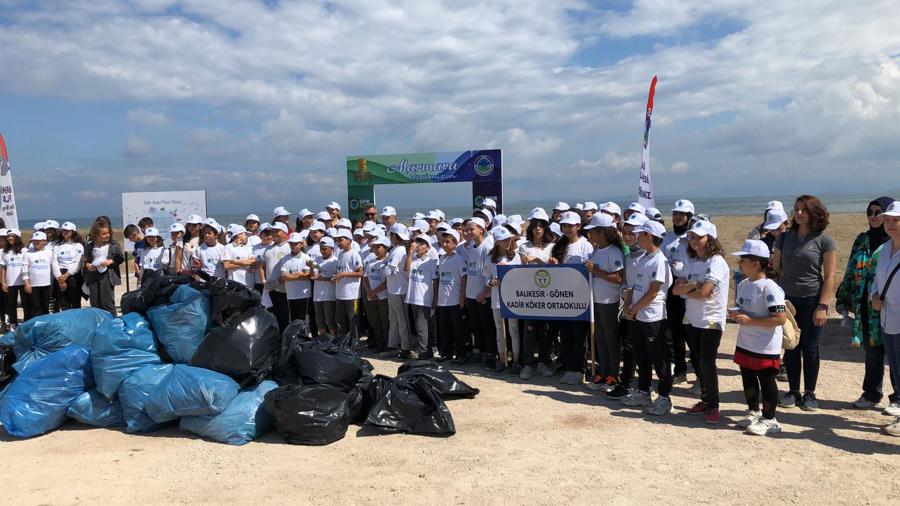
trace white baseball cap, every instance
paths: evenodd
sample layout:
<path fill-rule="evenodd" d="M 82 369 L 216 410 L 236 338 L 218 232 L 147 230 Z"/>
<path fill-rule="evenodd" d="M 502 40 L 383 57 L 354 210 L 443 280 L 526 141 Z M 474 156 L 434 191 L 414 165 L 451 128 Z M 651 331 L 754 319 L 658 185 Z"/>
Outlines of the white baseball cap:
<path fill-rule="evenodd" d="M 391 243 L 389 238 L 385 236 L 379 236 L 369 243 L 372 245 L 380 245 L 389 248 L 391 247 Z"/>
<path fill-rule="evenodd" d="M 734 256 L 745 256 L 750 255 L 762 258 L 770 258 L 770 252 L 768 246 L 763 241 L 750 239 L 744 241 L 741 251 L 731 253 Z"/>
<path fill-rule="evenodd" d="M 482 218 L 478 217 L 475 217 L 471 219 L 470 218 L 469 223 L 473 223 L 481 228 L 481 229 L 486 230 L 486 226 L 485 222 Z"/>
<path fill-rule="evenodd" d="M 699 236 L 709 236 L 713 238 L 717 238 L 717 228 L 711 221 L 700 220 L 696 222 L 689 231 Z"/>
<path fill-rule="evenodd" d="M 327 235 L 332 236 L 330 237 L 335 237 L 338 230 L 337 228 L 333 227 L 329 227 L 326 231 Z"/>
<path fill-rule="evenodd" d="M 765 209 L 767 211 L 778 209 L 784 211 L 784 206 L 782 202 L 777 200 L 773 200 L 768 202 Z"/>
<path fill-rule="evenodd" d="M 581 218 L 576 212 L 568 211 L 562 214 L 559 224 L 569 224 L 573 225 L 581 223 Z"/>
<path fill-rule="evenodd" d="M 352 223 L 349 219 L 345 218 L 340 218 L 335 225 L 336 228 L 345 228 L 349 229 L 352 228 Z"/>
<path fill-rule="evenodd" d="M 443 211 L 439 209 L 435 209 L 433 212 L 440 216 L 440 220 L 442 221 L 446 220 L 446 216 L 444 212 Z"/>
<path fill-rule="evenodd" d="M 247 233 L 247 231 L 244 226 L 236 224 L 230 224 L 228 227 L 228 233 L 232 235 L 232 236 L 236 236 L 243 233 Z"/>
<path fill-rule="evenodd" d="M 262 223 L 260 227 L 259 228 L 258 233 L 262 233 L 268 231 L 272 228 L 271 224 L 267 223 Z"/>
<path fill-rule="evenodd" d="M 554 211 L 567 211 L 571 208 L 570 207 L 566 202 L 559 201 L 554 208 Z"/>
<path fill-rule="evenodd" d="M 0 228 L 0 236 L 6 237 L 9 233 L 9 229 L 4 228 Z"/>
<path fill-rule="evenodd" d="M 644 214 L 635 212 L 630 215 L 628 219 L 624 220 L 624 224 L 632 226 L 636 228 L 641 226 L 650 219 Z"/>
<path fill-rule="evenodd" d="M 361 227 L 353 230 L 352 235 L 355 237 L 364 237 L 366 234 Z"/>
<path fill-rule="evenodd" d="M 508 239 L 513 237 L 512 233 L 504 227 L 500 226 L 492 230 L 492 235 L 495 241 L 500 241 Z"/>
<path fill-rule="evenodd" d="M 394 223 L 390 229 L 390 233 L 395 234 L 402 240 L 406 241 L 409 240 L 409 232 L 406 226 L 400 223 Z"/>
<path fill-rule="evenodd" d="M 578 211 L 582 211 L 584 210 L 584 206 L 581 202 L 575 204 L 574 209 Z"/>
<path fill-rule="evenodd" d="M 521 226 L 524 222 L 523 217 L 519 214 L 513 214 L 515 215 L 510 215 L 507 219 L 507 224 L 509 224 L 517 228 Z"/>
<path fill-rule="evenodd" d="M 77 226 L 72 222 L 66 221 L 61 226 L 61 230 L 75 231 L 77 230 Z"/>
<path fill-rule="evenodd" d="M 583 206 L 583 210 L 586 211 L 598 211 L 599 207 L 597 203 L 590 201 L 586 201 Z"/>
<path fill-rule="evenodd" d="M 194 214 L 191 215 L 190 214 L 186 220 L 187 225 L 188 224 L 201 224 L 203 223 L 203 219 L 201 216 Z"/>
<path fill-rule="evenodd" d="M 318 243 L 320 247 L 325 247 L 334 248 L 335 246 L 334 240 L 330 237 L 323 237 Z"/>
<path fill-rule="evenodd" d="M 154 227 L 150 227 L 144 231 L 144 236 L 147 237 L 151 236 L 160 237 L 160 233 L 158 229 Z"/>
<path fill-rule="evenodd" d="M 602 213 L 595 213 L 592 217 L 590 223 L 584 227 L 588 230 L 599 227 L 607 228 L 608 227 L 616 227 L 612 217 L 610 215 Z"/>
<path fill-rule="evenodd" d="M 614 202 L 610 201 L 605 203 L 601 206 L 601 211 L 620 216 L 622 215 L 622 211 L 620 206 Z"/>
<path fill-rule="evenodd" d="M 459 235 L 456 231 L 451 229 L 447 229 L 442 232 L 441 235 L 448 235 L 452 237 L 458 242 L 460 241 Z"/>
<path fill-rule="evenodd" d="M 58 229 L 59 227 L 59 223 L 55 220 L 50 219 L 52 220 L 47 220 L 43 223 L 45 223 L 45 228 Z"/>
<path fill-rule="evenodd" d="M 694 205 L 690 200 L 684 199 L 680 199 L 675 202 L 672 212 L 677 212 L 693 214 L 695 213 L 695 209 Z"/>
<path fill-rule="evenodd" d="M 425 214 L 420 212 L 415 212 L 412 217 L 413 221 L 426 219 L 425 218 Z"/>
<path fill-rule="evenodd" d="M 630 210 L 639 213 L 643 215 L 647 212 L 644 206 L 636 202 L 632 202 L 626 209 L 626 210 Z"/>
<path fill-rule="evenodd" d="M 180 223 L 173 223 L 169 228 L 169 232 L 172 233 L 179 232 L 184 233 L 185 231 L 185 227 Z"/>
<path fill-rule="evenodd" d="M 7 231 L 7 235 L 14 235 L 20 237 L 21 237 L 21 233 L 19 229 L 18 229 L 12 228 L 14 229 L 8 229 Z"/>
<path fill-rule="evenodd" d="M 396 216 L 396 211 L 394 207 L 390 206 L 385 206 L 382 210 L 381 215 L 384 216 Z"/>
<path fill-rule="evenodd" d="M 884 216 L 896 217 L 900 217 L 900 201 L 893 201 L 882 214 Z"/>
<path fill-rule="evenodd" d="M 277 222 L 275 223 L 270 225 L 269 229 L 274 229 L 279 230 L 285 233 L 288 233 L 288 229 L 287 225 L 281 222 Z"/>
<path fill-rule="evenodd" d="M 561 228 L 558 223 L 554 222 L 552 222 L 549 227 L 550 231 L 556 235 L 561 237 L 563 235 L 561 229 Z"/>
<path fill-rule="evenodd" d="M 291 233 L 287 240 L 290 243 L 301 243 L 305 241 L 301 233 L 295 232 Z"/>
<path fill-rule="evenodd" d="M 666 233 L 665 227 L 661 224 L 657 222 L 648 219 L 645 223 L 640 226 L 636 231 L 649 234 L 659 238 L 664 238 Z"/>
<path fill-rule="evenodd" d="M 650 207 L 645 209 L 645 215 L 650 219 L 655 220 L 659 220 L 663 219 L 661 212 L 656 208 Z"/>
<path fill-rule="evenodd" d="M 253 221 L 260 222 L 258 215 L 250 213 L 245 219 L 245 222 L 249 221 Z"/>
<path fill-rule="evenodd" d="M 203 219 L 203 224 L 206 225 L 215 225 L 218 223 L 217 222 L 214 218 L 210 217 L 209 217 L 204 220 Z"/>
<path fill-rule="evenodd" d="M 427 214 L 425 218 L 426 220 L 430 220 L 441 221 L 442 219 L 441 213 L 439 213 L 436 211 L 432 210 Z"/>
<path fill-rule="evenodd" d="M 529 220 L 542 220 L 546 222 L 550 222 L 549 216 L 543 208 L 537 207 L 532 210 L 529 216 Z"/>
<path fill-rule="evenodd" d="M 290 214 L 286 209 L 286 208 L 282 206 L 277 206 L 273 211 L 273 216 L 275 217 L 286 216 L 290 216 Z"/>
<path fill-rule="evenodd" d="M 326 231 L 326 227 L 324 225 L 321 221 L 314 221 L 308 228 L 307 230 L 312 231 L 320 231 L 324 232 Z"/>
<path fill-rule="evenodd" d="M 47 236 L 44 232 L 40 231 L 36 231 L 32 236 L 31 241 L 36 241 L 47 240 Z"/>
<path fill-rule="evenodd" d="M 477 209 L 473 214 L 475 215 L 480 214 L 484 216 L 484 219 L 485 223 L 489 223 L 493 220 L 494 214 L 493 212 L 488 209 Z"/>
<path fill-rule="evenodd" d="M 463 224 L 464 222 L 465 221 L 461 218 L 457 218 L 452 218 L 449 223 L 450 223 L 451 226 L 454 226 L 458 224 Z"/>
<path fill-rule="evenodd" d="M 430 229 L 430 225 L 426 221 L 422 219 L 417 219 L 419 220 L 415 220 L 413 226 L 408 228 L 409 231 L 416 230 L 421 232 L 425 232 Z"/>
<path fill-rule="evenodd" d="M 483 208 L 484 207 L 490 207 L 496 209 L 497 205 L 495 201 L 493 199 L 489 198 L 485 198 L 482 203 Z"/>
<path fill-rule="evenodd" d="M 450 230 L 452 228 L 450 224 L 446 222 L 441 222 L 436 225 L 435 229 L 438 231 Z"/>
<path fill-rule="evenodd" d="M 343 229 L 338 229 L 332 236 L 336 239 L 340 238 L 344 238 L 352 241 L 353 237 L 350 231 L 342 228 Z"/>
<path fill-rule="evenodd" d="M 331 201 L 326 207 L 326 209 L 334 209 L 339 211 L 342 209 L 340 204 L 334 201 Z"/>
<path fill-rule="evenodd" d="M 507 216 L 501 213 L 502 214 L 499 214 L 495 215 L 491 221 L 492 227 L 497 227 L 507 222 Z"/>
<path fill-rule="evenodd" d="M 46 226 L 45 222 L 38 222 L 33 225 L 33 230 L 38 231 L 45 230 Z"/>
<path fill-rule="evenodd" d="M 299 211 L 297 215 L 301 218 L 309 216 L 314 216 L 314 213 L 308 209 L 304 208 Z"/>
<path fill-rule="evenodd" d="M 789 219 L 787 215 L 782 209 L 772 208 L 768 213 L 764 224 L 762 228 L 766 230 L 773 230 L 778 228 L 783 223 Z"/>
<path fill-rule="evenodd" d="M 320 211 L 316 216 L 317 219 L 321 221 L 328 221 L 332 219 L 331 214 L 326 211 Z"/>

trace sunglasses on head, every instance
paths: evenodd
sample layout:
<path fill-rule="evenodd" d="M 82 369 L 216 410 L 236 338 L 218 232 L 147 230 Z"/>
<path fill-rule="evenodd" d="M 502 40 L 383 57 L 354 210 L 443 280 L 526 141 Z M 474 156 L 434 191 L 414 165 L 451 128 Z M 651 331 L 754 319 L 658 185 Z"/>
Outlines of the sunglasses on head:
<path fill-rule="evenodd" d="M 882 214 L 882 210 L 876 209 L 868 209 L 866 213 L 868 215 L 866 216 L 876 217 Z"/>

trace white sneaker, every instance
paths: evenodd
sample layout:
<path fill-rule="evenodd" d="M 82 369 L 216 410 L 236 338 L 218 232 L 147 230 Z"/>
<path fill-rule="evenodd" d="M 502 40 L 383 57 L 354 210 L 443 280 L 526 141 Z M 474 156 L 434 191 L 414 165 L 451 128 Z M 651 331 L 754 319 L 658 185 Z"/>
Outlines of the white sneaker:
<path fill-rule="evenodd" d="M 883 414 L 891 416 L 900 416 L 900 401 L 895 401 L 897 402 L 892 402 L 884 409 Z"/>
<path fill-rule="evenodd" d="M 737 427 L 741 429 L 746 429 L 755 423 L 763 417 L 761 411 L 748 411 L 748 414 L 742 419 L 737 422 Z"/>
<path fill-rule="evenodd" d="M 553 377 L 554 373 L 547 365 L 541 362 L 542 363 L 538 363 L 536 369 L 539 374 L 544 377 Z"/>
<path fill-rule="evenodd" d="M 747 426 L 746 432 L 755 435 L 761 436 L 772 435 L 781 432 L 781 427 L 775 418 L 771 419 L 761 418 L 756 422 L 748 427 Z"/>
<path fill-rule="evenodd" d="M 671 413 L 672 409 L 672 404 L 670 398 L 665 396 L 658 396 L 649 407 L 644 410 L 645 413 L 655 416 L 662 416 Z"/>
<path fill-rule="evenodd" d="M 522 368 L 522 369 L 519 375 L 519 378 L 523 380 L 527 380 L 531 379 L 533 372 L 532 367 L 528 365 L 527 365 Z"/>
<path fill-rule="evenodd" d="M 634 392 L 627 396 L 622 402 L 623 405 L 631 407 L 642 407 L 651 405 L 652 403 L 649 393 L 642 392 L 638 391 L 634 391 Z"/>
<path fill-rule="evenodd" d="M 877 406 L 877 403 L 871 401 L 864 396 L 861 397 L 850 405 L 856 409 L 871 409 Z"/>
<path fill-rule="evenodd" d="M 883 429 L 886 434 L 893 436 L 900 437 L 900 417 L 897 417 L 892 424 L 888 425 Z"/>

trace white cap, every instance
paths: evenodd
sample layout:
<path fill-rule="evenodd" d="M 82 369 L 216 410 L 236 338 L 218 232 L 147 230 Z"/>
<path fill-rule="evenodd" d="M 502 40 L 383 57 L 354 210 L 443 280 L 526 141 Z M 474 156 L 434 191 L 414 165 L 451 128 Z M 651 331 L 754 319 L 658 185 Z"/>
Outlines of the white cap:
<path fill-rule="evenodd" d="M 424 234 L 420 234 L 414 238 L 412 240 L 417 241 L 425 243 L 429 245 L 429 247 L 432 243 L 433 238 L 430 236 Z"/>
<path fill-rule="evenodd" d="M 595 213 L 592 217 L 590 223 L 584 227 L 588 230 L 599 227 L 616 227 L 612 217 L 610 215 L 602 213 Z"/>
<path fill-rule="evenodd" d="M 464 223 L 464 220 L 461 218 L 456 217 L 458 218 L 452 218 L 449 223 L 453 226 Z"/>
<path fill-rule="evenodd" d="M 45 228 L 59 229 L 59 223 L 55 220 L 50 219 L 52 220 L 47 220 L 43 223 L 45 223 Z"/>
<path fill-rule="evenodd" d="M 379 236 L 370 242 L 369 244 L 374 246 L 375 245 L 380 245 L 389 248 L 391 247 L 391 243 L 389 238 L 385 236 Z"/>
<path fill-rule="evenodd" d="M 590 201 L 586 201 L 583 206 L 583 210 L 586 211 L 598 211 L 599 207 L 597 203 Z"/>
<path fill-rule="evenodd" d="M 456 231 L 451 229 L 447 229 L 442 232 L 441 235 L 448 235 L 452 237 L 458 242 L 460 241 L 459 235 Z"/>
<path fill-rule="evenodd" d="M 272 228 L 271 224 L 267 223 L 262 223 L 258 230 L 258 233 L 262 233 L 267 231 L 271 229 Z"/>
<path fill-rule="evenodd" d="M 405 241 L 409 240 L 409 232 L 406 226 L 400 223 L 394 223 L 390 229 L 390 233 L 398 235 L 400 239 Z"/>
<path fill-rule="evenodd" d="M 338 230 L 338 229 L 334 227 L 330 227 L 326 230 L 326 234 L 332 237 L 335 237 Z"/>
<path fill-rule="evenodd" d="M 323 237 L 318 243 L 320 247 L 325 247 L 334 248 L 335 246 L 334 240 L 330 237 Z"/>
<path fill-rule="evenodd" d="M 747 240 L 743 243 L 742 250 L 731 254 L 735 256 L 745 256 L 750 255 L 762 258 L 770 258 L 770 252 L 768 246 L 763 241 L 757 240 Z"/>
<path fill-rule="evenodd" d="M 350 231 L 342 228 L 343 229 L 338 229 L 334 235 L 333 233 L 333 237 L 336 239 L 340 238 L 344 238 L 352 241 L 353 237 Z"/>
<path fill-rule="evenodd" d="M 522 216 L 518 214 L 513 214 L 515 215 L 510 215 L 507 219 L 507 224 L 509 224 L 517 228 L 519 228 L 524 222 Z"/>
<path fill-rule="evenodd" d="M 158 229 L 154 227 L 149 227 L 151 228 L 146 229 L 144 233 L 145 238 L 146 237 L 151 236 L 160 237 L 160 233 Z"/>
<path fill-rule="evenodd" d="M 485 198 L 482 203 L 483 208 L 484 207 L 490 207 L 496 209 L 497 205 L 495 201 L 493 199 L 489 198 Z"/>
<path fill-rule="evenodd" d="M 494 216 L 491 222 L 492 226 L 493 227 L 497 227 L 507 222 L 507 216 L 501 213 Z"/>
<path fill-rule="evenodd" d="M 474 214 L 480 214 L 486 217 L 485 222 L 486 223 L 488 223 L 492 221 L 494 216 L 494 213 L 488 209 L 480 209 L 473 213 Z"/>
<path fill-rule="evenodd" d="M 275 217 L 286 216 L 290 216 L 290 214 L 286 209 L 286 208 L 282 206 L 277 206 L 273 211 L 273 216 Z"/>
<path fill-rule="evenodd" d="M 529 216 L 529 220 L 542 220 L 546 222 L 550 222 L 549 216 L 543 208 L 537 207 L 532 210 Z"/>
<path fill-rule="evenodd" d="M 38 222 L 34 224 L 33 229 L 33 230 L 38 231 L 44 230 L 46 227 L 46 226 L 45 222 Z"/>
<path fill-rule="evenodd" d="M 559 224 L 569 224 L 573 225 L 581 223 L 581 218 L 576 212 L 568 211 L 562 214 Z"/>
<path fill-rule="evenodd" d="M 784 207 L 782 202 L 777 200 L 773 200 L 768 202 L 765 209 L 767 211 L 778 209 L 784 211 Z"/>
<path fill-rule="evenodd" d="M 582 211 L 584 210 L 584 206 L 581 202 L 575 204 L 574 209 L 578 211 Z"/>
<path fill-rule="evenodd" d="M 412 217 L 413 221 L 426 219 L 425 218 L 426 216 L 425 214 L 420 212 L 415 212 Z"/>
<path fill-rule="evenodd" d="M 571 208 L 570 207 L 566 202 L 559 201 L 554 208 L 554 211 L 567 211 Z"/>
<path fill-rule="evenodd" d="M 709 236 L 713 238 L 717 238 L 717 228 L 711 221 L 700 220 L 696 222 L 689 231 L 699 236 Z"/>
<path fill-rule="evenodd" d="M 244 226 L 235 224 L 232 224 L 228 226 L 228 233 L 232 235 L 232 237 L 236 236 L 243 233 L 247 233 L 247 231 Z"/>
<path fill-rule="evenodd" d="M 426 220 L 430 220 L 441 221 L 442 219 L 441 213 L 439 213 L 436 211 L 432 210 L 427 214 L 425 218 Z"/>
<path fill-rule="evenodd" d="M 320 220 L 321 221 L 328 221 L 332 219 L 331 214 L 326 211 L 321 211 L 316 215 L 316 219 Z"/>
<path fill-rule="evenodd" d="M 213 218 L 211 217 L 209 217 L 204 220 L 203 219 L 203 224 L 206 225 L 217 225 L 217 221 Z"/>
<path fill-rule="evenodd" d="M 628 210 L 634 211 L 643 215 L 647 212 L 644 206 L 636 202 L 633 202 L 625 209 Z"/>
<path fill-rule="evenodd" d="M 180 223 L 174 223 L 170 226 L 169 231 L 171 233 L 179 232 L 184 233 L 185 231 L 185 227 Z"/>
<path fill-rule="evenodd" d="M 4 228 L 0 228 L 0 236 L 3 236 L 4 238 L 8 235 L 9 231 L 9 229 Z"/>
<path fill-rule="evenodd" d="M 409 231 L 416 230 L 421 232 L 425 232 L 429 230 L 430 226 L 425 220 L 421 219 L 417 219 L 412 226 L 408 228 Z"/>
<path fill-rule="evenodd" d="M 62 224 L 61 229 L 62 230 L 75 231 L 77 230 L 77 226 L 72 222 L 67 221 Z"/>
<path fill-rule="evenodd" d="M 187 225 L 188 224 L 201 224 L 203 223 L 203 219 L 199 215 L 193 214 L 191 216 L 190 214 L 186 220 Z"/>
<path fill-rule="evenodd" d="M 326 227 L 324 225 L 321 221 L 314 221 L 308 228 L 307 230 L 312 231 L 320 231 L 324 232 L 326 231 Z"/>
<path fill-rule="evenodd" d="M 554 222 L 552 222 L 549 227 L 550 231 L 554 233 L 554 234 L 558 236 L 562 236 L 563 235 L 561 229 L 561 228 L 558 223 Z"/>
<path fill-rule="evenodd" d="M 21 237 L 21 233 L 19 229 L 18 229 L 12 228 L 14 229 L 8 229 L 7 231 L 7 235 L 14 235 L 20 237 Z"/>
<path fill-rule="evenodd" d="M 390 206 L 385 206 L 382 210 L 381 215 L 384 216 L 396 216 L 396 211 L 394 207 Z"/>
<path fill-rule="evenodd" d="M 269 228 L 272 229 L 279 230 L 285 233 L 288 233 L 288 229 L 287 225 L 281 222 L 275 222 L 277 223 L 271 224 Z"/>
<path fill-rule="evenodd" d="M 496 228 L 492 229 L 492 235 L 495 241 L 501 241 L 513 237 L 512 233 L 504 227 L 501 226 Z"/>
<path fill-rule="evenodd" d="M 342 209 L 340 204 L 334 201 L 331 201 L 326 207 L 326 209 L 334 209 L 339 211 Z"/>
<path fill-rule="evenodd" d="M 354 229 L 352 234 L 353 234 L 354 237 L 364 237 L 366 234 L 361 227 L 356 229 Z"/>
<path fill-rule="evenodd" d="M 36 231 L 32 236 L 31 240 L 34 241 L 47 240 L 47 236 L 44 232 L 40 231 Z"/>
<path fill-rule="evenodd" d="M 645 215 L 650 219 L 655 220 L 659 220 L 663 219 L 661 212 L 656 208 L 650 207 L 645 209 Z"/>
<path fill-rule="evenodd" d="M 250 213 L 245 219 L 245 223 L 248 221 L 253 221 L 260 222 L 258 215 Z"/>
<path fill-rule="evenodd" d="M 896 201 L 893 201 L 882 214 L 884 216 L 896 217 L 900 217 L 900 202 Z"/>
<path fill-rule="evenodd" d="M 352 223 L 349 219 L 345 218 L 340 218 L 335 225 L 336 228 L 345 228 L 349 229 L 352 228 Z"/>
<path fill-rule="evenodd" d="M 305 240 L 301 234 L 297 232 L 293 232 L 295 233 L 291 233 L 287 240 L 290 243 L 301 243 Z"/>
<path fill-rule="evenodd" d="M 620 216 L 622 215 L 622 211 L 619 205 L 614 202 L 610 201 L 603 204 L 600 210 L 608 213 L 613 214 Z"/>
<path fill-rule="evenodd" d="M 693 214 L 695 213 L 695 209 L 694 205 L 690 200 L 684 199 L 680 199 L 675 202 L 672 212 L 677 212 Z"/>
<path fill-rule="evenodd" d="M 639 227 L 649 220 L 645 214 L 635 212 L 629 216 L 629 218 L 624 221 L 624 224 L 633 226 L 634 227 Z"/>
<path fill-rule="evenodd" d="M 436 225 L 435 229 L 438 231 L 450 230 L 452 228 L 450 224 L 446 222 L 441 222 Z"/>
<path fill-rule="evenodd" d="M 783 223 L 788 220 L 787 214 L 781 209 L 773 208 L 767 214 L 765 223 L 763 225 L 763 229 L 768 230 L 772 230 L 776 229 Z"/>
<path fill-rule="evenodd" d="M 297 216 L 301 218 L 309 216 L 314 216 L 314 213 L 308 209 L 306 208 L 302 208 L 297 214 Z"/>
<path fill-rule="evenodd" d="M 666 233 L 665 227 L 661 224 L 657 222 L 648 219 L 647 221 L 636 230 L 638 232 L 647 233 L 659 238 L 664 238 Z"/>
<path fill-rule="evenodd" d="M 446 216 L 444 212 L 443 211 L 439 209 L 435 209 L 433 212 L 437 214 L 440 218 L 441 221 L 445 221 L 446 220 Z"/>
<path fill-rule="evenodd" d="M 484 230 L 488 229 L 487 228 L 485 222 L 482 218 L 478 217 L 475 217 L 471 219 L 470 218 L 469 223 L 473 223 L 478 226 Z"/>

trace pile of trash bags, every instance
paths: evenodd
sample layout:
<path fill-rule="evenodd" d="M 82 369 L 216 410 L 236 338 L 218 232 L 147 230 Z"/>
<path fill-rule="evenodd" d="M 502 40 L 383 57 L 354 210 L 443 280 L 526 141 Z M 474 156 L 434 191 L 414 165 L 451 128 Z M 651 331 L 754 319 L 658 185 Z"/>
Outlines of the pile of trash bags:
<path fill-rule="evenodd" d="M 325 445 L 343 438 L 351 424 L 359 424 L 378 433 L 401 432 L 445 437 L 456 433 L 445 399 L 474 397 L 478 392 L 433 361 L 413 361 L 402 365 L 395 378 L 373 375 L 373 366 L 357 353 L 358 340 L 354 334 L 340 339 L 327 335 L 311 339 L 306 321 L 295 321 L 280 335 L 275 317 L 261 306 L 259 293 L 242 285 L 220 279 L 197 283 L 186 277 L 155 274 L 145 279 L 142 287 L 122 297 L 123 316 L 114 319 L 105 311 L 89 308 L 36 317 L 0 339 L 0 424 L 14 437 L 34 437 L 59 428 L 69 418 L 94 427 L 119 428 L 134 434 L 146 434 L 177 424 L 180 429 L 217 442 L 240 446 L 276 428 L 290 444 Z"/>

